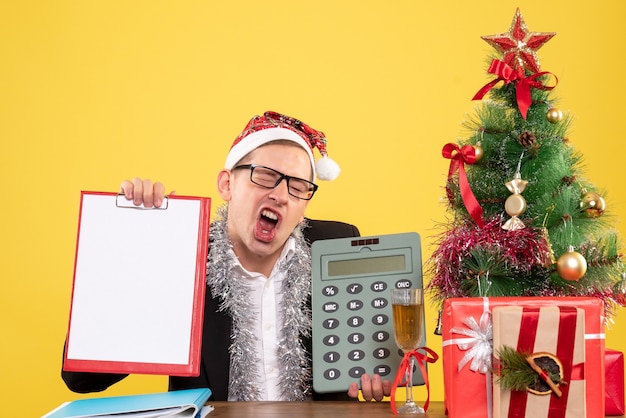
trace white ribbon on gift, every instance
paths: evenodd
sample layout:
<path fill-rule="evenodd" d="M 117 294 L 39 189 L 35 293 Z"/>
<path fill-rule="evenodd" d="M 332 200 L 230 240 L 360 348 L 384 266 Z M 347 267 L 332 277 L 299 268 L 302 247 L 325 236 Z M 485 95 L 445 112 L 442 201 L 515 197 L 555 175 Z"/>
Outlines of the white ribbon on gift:
<path fill-rule="evenodd" d="M 492 359 L 492 348 L 493 328 L 491 320 L 491 315 L 488 311 L 482 313 L 479 324 L 474 317 L 468 317 L 462 322 L 469 328 L 452 328 L 450 333 L 460 334 L 469 337 L 464 339 L 456 339 L 456 344 L 460 350 L 467 351 L 458 364 L 458 370 L 461 371 L 465 365 L 471 361 L 470 370 L 484 374 L 486 374 L 491 371 Z"/>

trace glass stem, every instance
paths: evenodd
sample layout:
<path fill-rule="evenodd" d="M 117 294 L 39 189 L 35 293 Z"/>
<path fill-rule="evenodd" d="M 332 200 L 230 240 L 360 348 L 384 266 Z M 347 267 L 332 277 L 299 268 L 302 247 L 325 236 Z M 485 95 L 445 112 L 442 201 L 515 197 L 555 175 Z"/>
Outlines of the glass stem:
<path fill-rule="evenodd" d="M 413 404 L 412 377 L 414 365 L 415 358 L 411 355 L 409 363 L 409 366 L 406 373 L 406 403 L 409 404 Z"/>

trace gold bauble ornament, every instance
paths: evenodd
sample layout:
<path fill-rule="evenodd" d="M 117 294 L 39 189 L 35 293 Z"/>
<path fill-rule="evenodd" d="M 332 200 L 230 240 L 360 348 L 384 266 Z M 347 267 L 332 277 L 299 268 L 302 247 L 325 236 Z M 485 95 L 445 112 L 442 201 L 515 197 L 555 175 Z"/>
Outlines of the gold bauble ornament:
<path fill-rule="evenodd" d="M 558 259 L 556 269 L 560 277 L 569 281 L 577 281 L 585 275 L 587 268 L 587 261 L 579 252 L 574 251 L 573 247 L 570 247 L 567 252 L 563 253 Z"/>
<path fill-rule="evenodd" d="M 546 117 L 549 122 L 555 124 L 553 123 L 557 123 L 561 121 L 563 117 L 563 114 L 561 110 L 556 108 L 550 108 L 547 113 Z"/>
<path fill-rule="evenodd" d="M 591 192 L 584 193 L 580 204 L 581 208 L 585 211 L 588 216 L 592 218 L 596 218 L 602 216 L 606 209 L 606 203 L 604 199 L 597 193 Z"/>
<path fill-rule="evenodd" d="M 484 151 L 481 145 L 481 142 L 478 142 L 477 144 L 473 146 L 475 151 L 475 161 L 477 162 L 481 160 L 484 154 Z"/>

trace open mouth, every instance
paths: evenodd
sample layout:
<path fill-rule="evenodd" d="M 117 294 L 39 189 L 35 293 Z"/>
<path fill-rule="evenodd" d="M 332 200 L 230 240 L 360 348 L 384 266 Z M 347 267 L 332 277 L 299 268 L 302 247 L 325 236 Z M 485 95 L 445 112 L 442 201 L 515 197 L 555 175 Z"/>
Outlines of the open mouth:
<path fill-rule="evenodd" d="M 278 215 L 274 212 L 270 210 L 266 209 L 261 212 L 260 217 L 257 224 L 257 231 L 256 229 L 257 238 L 264 241 L 268 241 L 274 238 L 276 230 L 276 226 L 278 222 Z"/>
<path fill-rule="evenodd" d="M 278 215 L 273 212 L 269 210 L 263 210 L 261 214 L 261 220 L 262 222 L 269 223 L 275 226 L 277 224 L 278 220 Z"/>

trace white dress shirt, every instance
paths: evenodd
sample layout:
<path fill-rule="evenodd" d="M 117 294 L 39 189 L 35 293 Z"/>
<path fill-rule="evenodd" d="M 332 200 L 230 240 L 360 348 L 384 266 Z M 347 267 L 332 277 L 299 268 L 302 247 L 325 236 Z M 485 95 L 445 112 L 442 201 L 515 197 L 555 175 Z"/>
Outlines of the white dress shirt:
<path fill-rule="evenodd" d="M 278 342 L 281 336 L 279 331 L 282 329 L 283 319 L 280 307 L 282 300 L 282 283 L 287 273 L 277 268 L 284 260 L 288 260 L 293 254 L 295 250 L 295 239 L 289 237 L 269 277 L 257 272 L 249 272 L 239 264 L 237 266 L 248 280 L 251 301 L 255 317 L 254 326 L 254 334 L 256 339 L 257 367 L 259 373 L 257 383 L 260 390 L 260 400 L 276 401 L 281 400 L 279 387 L 280 379 L 277 352 Z"/>

